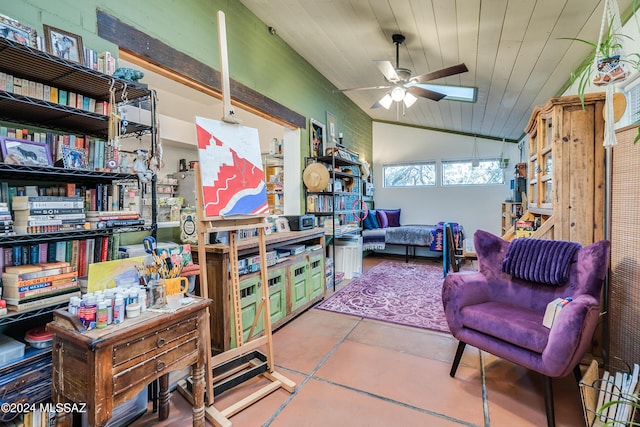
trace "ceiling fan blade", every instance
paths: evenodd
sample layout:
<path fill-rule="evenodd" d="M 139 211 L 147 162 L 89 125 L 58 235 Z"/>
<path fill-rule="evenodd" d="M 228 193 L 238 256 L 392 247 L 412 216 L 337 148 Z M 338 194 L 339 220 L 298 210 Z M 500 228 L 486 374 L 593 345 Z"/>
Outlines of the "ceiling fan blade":
<path fill-rule="evenodd" d="M 422 83 L 462 73 L 469 71 L 464 63 L 457 65 L 445 68 L 432 72 L 416 76 L 410 80 L 413 82 Z"/>
<path fill-rule="evenodd" d="M 367 90 L 368 90 L 388 89 L 392 87 L 390 86 L 374 86 L 370 87 L 360 87 L 356 88 L 340 89 L 335 89 L 331 92 L 335 93 L 339 93 L 348 91 Z"/>
<path fill-rule="evenodd" d="M 388 61 L 384 60 L 374 60 L 378 68 L 387 80 L 392 82 L 396 82 L 401 80 L 392 64 Z"/>
<path fill-rule="evenodd" d="M 414 95 L 419 96 L 430 99 L 436 101 L 440 100 L 446 96 L 446 94 L 441 93 L 430 90 L 417 86 L 411 86 L 406 88 L 407 92 L 408 92 Z"/>

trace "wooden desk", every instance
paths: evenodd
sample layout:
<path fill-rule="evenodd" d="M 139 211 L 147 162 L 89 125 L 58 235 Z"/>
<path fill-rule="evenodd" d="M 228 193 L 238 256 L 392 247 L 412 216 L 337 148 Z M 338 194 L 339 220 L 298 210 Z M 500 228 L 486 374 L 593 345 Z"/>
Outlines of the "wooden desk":
<path fill-rule="evenodd" d="M 52 398 L 54 403 L 63 402 L 87 403 L 89 426 L 103 426 L 112 416 L 112 412 L 115 407 L 135 396 L 153 380 L 160 378 L 160 398 L 159 419 L 167 419 L 169 411 L 168 375 L 170 371 L 183 369 L 193 365 L 193 426 L 204 426 L 204 380 L 206 357 L 206 348 L 207 308 L 212 301 L 196 297 L 194 303 L 184 306 L 174 313 L 143 312 L 138 318 L 126 319 L 121 325 L 111 325 L 106 328 L 81 332 L 74 330 L 69 320 L 69 313 L 61 310 L 54 312 L 54 321 L 46 326 L 53 334 L 53 383 Z M 57 425 L 70 426 L 72 421 L 70 414 L 58 413 Z"/>

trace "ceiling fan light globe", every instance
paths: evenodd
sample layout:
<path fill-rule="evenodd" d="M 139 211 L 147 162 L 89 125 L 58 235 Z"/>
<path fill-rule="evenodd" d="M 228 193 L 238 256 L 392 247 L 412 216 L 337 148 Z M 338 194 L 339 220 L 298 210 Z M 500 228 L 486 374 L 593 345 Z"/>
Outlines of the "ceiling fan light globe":
<path fill-rule="evenodd" d="M 390 94 L 386 94 L 379 102 L 380 105 L 386 109 L 389 109 L 393 101 L 393 100 Z"/>
<path fill-rule="evenodd" d="M 417 101 L 417 97 L 412 94 L 408 92 L 407 92 L 403 100 L 404 103 L 406 108 L 408 108 L 410 107 Z"/>
<path fill-rule="evenodd" d="M 403 100 L 405 96 L 405 89 L 401 87 L 396 87 L 392 89 L 391 93 L 391 97 L 393 101 L 399 102 Z"/>

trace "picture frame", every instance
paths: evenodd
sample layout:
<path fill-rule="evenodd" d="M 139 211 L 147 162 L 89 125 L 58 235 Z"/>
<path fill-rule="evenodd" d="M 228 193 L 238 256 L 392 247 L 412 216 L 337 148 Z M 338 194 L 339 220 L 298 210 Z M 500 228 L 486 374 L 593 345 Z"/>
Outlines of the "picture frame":
<path fill-rule="evenodd" d="M 325 148 L 330 148 L 335 147 L 338 139 L 337 124 L 337 120 L 335 115 L 329 111 L 326 112 L 327 120 L 327 143 Z"/>
<path fill-rule="evenodd" d="M 324 124 L 310 117 L 310 157 L 318 157 L 323 155 L 326 138 L 326 128 Z"/>
<path fill-rule="evenodd" d="M 289 232 L 290 230 L 288 219 L 284 217 L 279 217 L 275 219 L 276 228 L 277 232 Z"/>
<path fill-rule="evenodd" d="M 62 154 L 63 164 L 65 168 L 70 169 L 84 170 L 88 169 L 88 161 L 87 154 L 85 150 L 80 148 L 74 148 L 66 146 L 62 146 Z"/>
<path fill-rule="evenodd" d="M 29 27 L 20 23 L 14 19 L 0 14 L 0 37 L 4 38 L 29 47 L 36 47 L 36 31 Z"/>
<path fill-rule="evenodd" d="M 3 162 L 9 164 L 33 166 L 51 166 L 53 163 L 50 148 L 47 144 L 38 142 L 7 137 L 0 137 L 0 149 L 2 153 Z"/>
<path fill-rule="evenodd" d="M 46 51 L 63 59 L 68 60 L 82 64 L 84 63 L 84 51 L 82 37 L 78 35 L 44 24 L 43 24 L 45 44 Z"/>

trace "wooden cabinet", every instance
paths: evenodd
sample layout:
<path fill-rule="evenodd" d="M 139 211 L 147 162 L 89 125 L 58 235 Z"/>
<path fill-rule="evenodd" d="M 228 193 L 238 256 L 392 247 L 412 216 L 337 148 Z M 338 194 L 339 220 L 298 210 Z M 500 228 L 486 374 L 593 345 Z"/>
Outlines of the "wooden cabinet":
<path fill-rule="evenodd" d="M 543 105 L 535 108 L 527 128 L 529 153 L 528 164 L 526 212 L 522 219 L 540 220 L 541 225 L 531 237 L 536 237 L 575 241 L 585 245 L 604 238 L 605 151 L 603 146 L 604 126 L 603 110 L 605 101 L 605 93 L 584 95 L 584 105 L 577 95 L 553 98 Z"/>
<path fill-rule="evenodd" d="M 166 419 L 169 415 L 169 401 L 168 378 L 169 372 L 193 366 L 193 426 L 204 426 L 204 378 L 206 358 L 206 347 L 203 343 L 206 336 L 206 308 L 211 304 L 210 300 L 194 298 L 194 302 L 180 308 L 173 313 L 145 312 L 136 318 L 126 320 L 120 325 L 80 332 L 74 329 L 73 320 L 67 311 L 55 311 L 54 321 L 47 326 L 53 334 L 53 403 L 75 403 L 87 405 L 89 426 L 103 426 L 110 419 L 114 408 L 135 396 L 155 379 L 160 379 L 160 401 L 159 418 Z M 71 425 L 70 414 L 59 412 L 56 425 Z"/>
<path fill-rule="evenodd" d="M 509 231 L 514 226 L 516 221 L 522 214 L 522 203 L 518 202 L 502 202 L 501 227 L 501 234 L 503 235 Z"/>
<path fill-rule="evenodd" d="M 274 329 L 282 325 L 323 298 L 325 289 L 324 244 L 324 231 L 321 227 L 309 230 L 273 233 L 265 236 L 267 251 L 282 245 L 297 244 L 320 248 L 291 256 L 268 269 L 268 280 L 272 326 Z M 229 273 L 230 247 L 224 244 L 206 245 L 208 295 L 215 301 L 211 309 L 210 324 L 212 348 L 215 353 L 225 351 L 235 346 L 233 314 L 231 299 L 231 285 Z M 262 293 L 260 271 L 240 276 L 240 290 L 244 335 L 247 339 Z M 238 240 L 239 257 L 258 253 L 257 237 Z M 260 315 L 254 330 L 254 337 L 264 329 Z M 194 261 L 199 263 L 197 251 L 193 251 Z"/>

